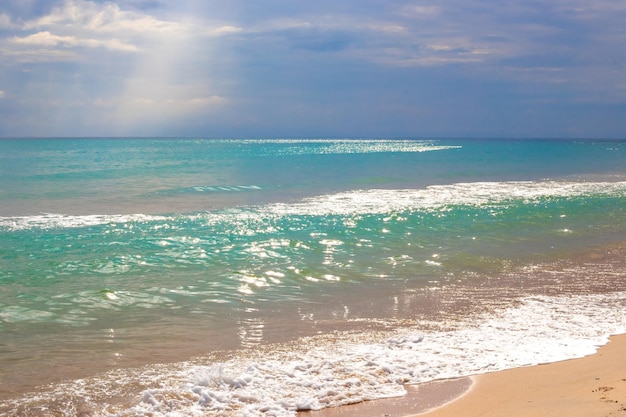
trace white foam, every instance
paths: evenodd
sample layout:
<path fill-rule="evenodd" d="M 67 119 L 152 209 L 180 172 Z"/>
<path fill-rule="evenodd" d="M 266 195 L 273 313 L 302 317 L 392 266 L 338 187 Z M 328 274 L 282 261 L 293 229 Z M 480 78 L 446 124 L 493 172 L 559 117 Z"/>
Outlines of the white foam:
<path fill-rule="evenodd" d="M 47 213 L 38 215 L 6 217 L 0 217 L 0 229 L 5 229 L 10 231 L 14 231 L 28 229 L 47 229 L 70 228 L 86 227 L 109 224 L 136 222 L 161 221 L 168 219 L 163 216 L 140 214 L 129 214 L 107 215 L 96 214 L 90 215 L 81 215 L 49 214 Z"/>
<path fill-rule="evenodd" d="M 273 205 L 267 209 L 284 215 L 293 214 L 305 214 L 312 215 L 323 214 L 346 215 L 377 214 L 393 213 L 410 209 L 433 210 L 455 205 L 480 206 L 501 204 L 514 200 L 530 202 L 549 197 L 576 197 L 590 195 L 626 195 L 626 181 L 620 182 L 517 181 L 508 182 L 479 182 L 429 186 L 422 189 L 402 189 L 398 190 L 378 189 L 360 190 L 320 196 L 306 199 L 301 203 Z"/>
<path fill-rule="evenodd" d="M 142 400 L 130 409 L 118 410 L 114 415 L 189 416 L 203 415 L 248 416 L 268 415 L 277 416 L 295 416 L 298 410 L 316 409 L 405 394 L 403 384 L 429 381 L 435 379 L 457 377 L 516 367 L 557 361 L 589 355 L 608 341 L 609 335 L 626 332 L 626 320 L 623 313 L 626 303 L 626 292 L 604 295 L 582 295 L 562 297 L 528 297 L 518 306 L 505 309 L 450 331 L 403 331 L 377 343 L 362 343 L 346 340 L 320 343 L 303 352 L 282 350 L 255 357 L 237 358 L 226 362 L 184 366 L 174 377 L 164 378 L 142 394 Z"/>
<path fill-rule="evenodd" d="M 560 198 L 585 196 L 589 195 L 622 197 L 626 195 L 626 181 L 615 182 L 527 181 L 512 181 L 508 182 L 480 182 L 430 186 L 418 189 L 378 189 L 358 190 L 307 198 L 299 202 L 291 203 L 279 203 L 256 207 L 241 207 L 212 212 L 185 216 L 180 214 L 176 217 L 194 220 L 200 219 L 208 223 L 217 222 L 224 220 L 232 221 L 234 216 L 243 220 L 273 216 L 298 215 L 342 215 L 351 217 L 360 215 L 397 213 L 406 210 L 436 210 L 455 205 L 479 206 L 500 205 L 509 201 L 520 200 L 524 202 L 531 202 L 550 197 Z M 172 217 L 145 214 L 89 215 L 42 214 L 30 216 L 0 217 L 0 229 L 12 231 L 37 228 L 42 229 L 89 227 L 97 225 L 136 222 L 163 222 L 173 220 Z"/>

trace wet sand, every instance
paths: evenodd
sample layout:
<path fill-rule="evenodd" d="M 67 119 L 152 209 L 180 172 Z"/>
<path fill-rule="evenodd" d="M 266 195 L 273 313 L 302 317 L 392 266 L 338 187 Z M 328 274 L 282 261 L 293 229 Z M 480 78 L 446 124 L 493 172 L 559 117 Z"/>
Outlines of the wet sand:
<path fill-rule="evenodd" d="M 408 393 L 405 397 L 365 402 L 359 404 L 313 412 L 300 413 L 298 417 L 404 417 L 408 416 L 431 417 L 537 417 L 558 417 L 566 415 L 570 417 L 593 417 L 626 416 L 626 335 L 612 336 L 608 344 L 600 348 L 596 354 L 582 358 L 553 363 L 514 369 L 448 381 L 440 381 L 407 387 Z"/>
<path fill-rule="evenodd" d="M 409 415 L 427 411 L 447 403 L 464 394 L 472 385 L 472 380 L 468 378 L 459 378 L 459 379 L 435 381 L 423 384 L 406 386 L 407 395 L 400 397 L 358 403 L 341 407 L 323 409 L 319 411 L 303 412 L 298 413 L 298 417 L 363 417 L 367 416 L 404 417 Z"/>

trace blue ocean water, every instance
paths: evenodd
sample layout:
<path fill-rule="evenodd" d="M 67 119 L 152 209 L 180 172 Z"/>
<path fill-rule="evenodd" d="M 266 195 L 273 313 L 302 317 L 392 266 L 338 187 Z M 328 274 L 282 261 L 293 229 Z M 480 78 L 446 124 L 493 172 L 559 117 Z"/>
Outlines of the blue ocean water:
<path fill-rule="evenodd" d="M 593 140 L 319 139 L 247 140 L 99 138 L 59 139 L 4 139 L 0 147 L 0 415 L 195 415 L 293 415 L 298 409 L 314 409 L 401 394 L 402 384 L 566 358 L 588 353 L 614 333 L 624 331 L 626 204 L 626 141 Z M 484 348 L 498 339 L 499 352 Z M 528 346 L 517 343 L 522 335 Z"/>

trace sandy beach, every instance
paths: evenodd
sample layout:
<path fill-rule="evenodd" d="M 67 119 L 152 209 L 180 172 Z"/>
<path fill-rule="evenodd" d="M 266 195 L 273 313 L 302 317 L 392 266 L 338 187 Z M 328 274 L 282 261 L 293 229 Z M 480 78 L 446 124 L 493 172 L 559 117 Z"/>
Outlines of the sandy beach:
<path fill-rule="evenodd" d="M 421 415 L 429 417 L 460 416 L 507 416 L 511 417 L 540 416 L 600 417 L 626 415 L 626 335 L 613 336 L 609 343 L 595 354 L 584 358 L 549 364 L 515 369 L 474 377 L 474 384 L 466 394 L 442 407 Z"/>
<path fill-rule="evenodd" d="M 608 344 L 600 348 L 596 354 L 579 359 L 514 369 L 450 381 L 443 381 L 408 387 L 408 393 L 405 397 L 369 402 L 317 412 L 300 413 L 301 417 L 354 417 L 358 416 L 385 417 L 413 416 L 428 417 L 484 417 L 495 416 L 519 417 L 554 416 L 587 417 L 626 416 L 626 335 L 613 336 Z"/>

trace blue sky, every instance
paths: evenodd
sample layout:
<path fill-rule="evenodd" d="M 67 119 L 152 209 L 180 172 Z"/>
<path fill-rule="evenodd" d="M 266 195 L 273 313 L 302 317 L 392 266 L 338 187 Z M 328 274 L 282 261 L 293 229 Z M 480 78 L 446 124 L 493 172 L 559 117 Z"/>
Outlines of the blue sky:
<path fill-rule="evenodd" d="M 619 0 L 449 0 L 427 1 L 373 0 L 128 0 L 106 1 L 64 0 L 1 0 L 0 5 L 0 136 L 127 136 L 290 137 L 626 137 L 626 2 Z"/>

